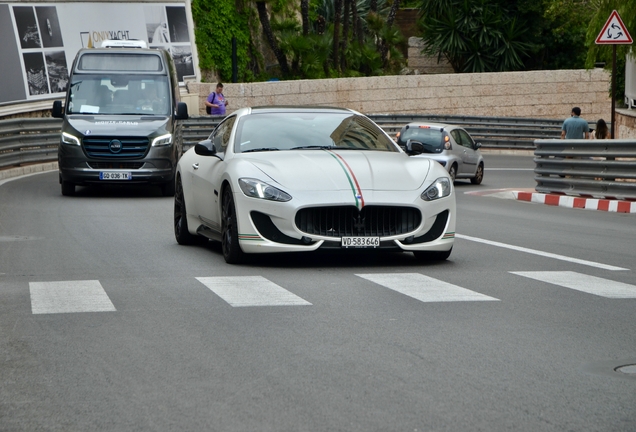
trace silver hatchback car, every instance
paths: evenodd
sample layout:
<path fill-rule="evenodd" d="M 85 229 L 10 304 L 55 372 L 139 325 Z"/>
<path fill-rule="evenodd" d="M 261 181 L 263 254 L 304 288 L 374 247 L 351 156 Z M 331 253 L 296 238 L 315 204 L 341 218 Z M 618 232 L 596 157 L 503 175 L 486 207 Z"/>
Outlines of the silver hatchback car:
<path fill-rule="evenodd" d="M 484 169 L 484 161 L 480 150 L 481 144 L 475 142 L 472 138 L 463 128 L 452 125 L 436 123 L 424 123 L 416 122 L 405 125 L 397 135 L 397 143 L 410 154 L 414 144 L 418 143 L 422 145 L 423 149 L 417 148 L 424 151 L 418 157 L 426 157 L 436 160 L 446 168 L 452 179 L 468 178 L 474 184 L 479 184 L 483 181 Z"/>

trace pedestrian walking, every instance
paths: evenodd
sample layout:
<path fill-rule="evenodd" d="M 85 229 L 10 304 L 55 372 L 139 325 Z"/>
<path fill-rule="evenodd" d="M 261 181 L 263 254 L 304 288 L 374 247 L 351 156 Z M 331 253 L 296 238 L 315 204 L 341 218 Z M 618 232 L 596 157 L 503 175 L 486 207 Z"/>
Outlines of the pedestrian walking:
<path fill-rule="evenodd" d="M 566 119 L 563 123 L 562 128 L 561 135 L 561 139 L 589 139 L 589 126 L 587 121 L 580 117 L 581 113 L 581 109 L 578 107 L 573 107 L 571 113 L 571 117 Z"/>

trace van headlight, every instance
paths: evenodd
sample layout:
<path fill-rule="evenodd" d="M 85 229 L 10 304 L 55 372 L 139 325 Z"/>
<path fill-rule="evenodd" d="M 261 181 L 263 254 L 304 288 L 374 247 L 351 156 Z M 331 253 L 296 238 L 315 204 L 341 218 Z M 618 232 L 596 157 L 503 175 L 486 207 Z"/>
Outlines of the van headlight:
<path fill-rule="evenodd" d="M 153 139 L 151 146 L 156 147 L 162 146 L 166 146 L 172 144 L 172 134 L 166 134 L 161 136 L 160 136 Z"/>
<path fill-rule="evenodd" d="M 71 145 L 80 146 L 80 142 L 78 138 L 68 133 L 64 132 L 63 132 L 61 136 L 61 139 L 62 143 Z"/>
<path fill-rule="evenodd" d="M 282 202 L 290 201 L 292 197 L 285 192 L 268 184 L 255 179 L 245 178 L 241 178 L 238 182 L 241 189 L 246 196 L 251 197 Z"/>
<path fill-rule="evenodd" d="M 426 201 L 432 201 L 441 198 L 449 196 L 451 192 L 452 188 L 450 179 L 443 177 L 437 179 L 421 194 L 421 198 Z"/>

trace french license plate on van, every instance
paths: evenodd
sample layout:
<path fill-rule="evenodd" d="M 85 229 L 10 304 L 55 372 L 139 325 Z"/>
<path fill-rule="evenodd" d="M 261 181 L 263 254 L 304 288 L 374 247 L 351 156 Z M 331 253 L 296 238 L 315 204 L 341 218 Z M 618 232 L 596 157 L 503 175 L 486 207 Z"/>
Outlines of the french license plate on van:
<path fill-rule="evenodd" d="M 345 248 L 374 248 L 380 246 L 380 241 L 379 237 L 371 237 L 354 236 L 350 237 L 341 237 L 341 246 Z"/>
<path fill-rule="evenodd" d="M 107 172 L 100 172 L 99 175 L 100 180 L 131 180 L 132 176 L 130 172 L 111 172 L 105 171 Z"/>

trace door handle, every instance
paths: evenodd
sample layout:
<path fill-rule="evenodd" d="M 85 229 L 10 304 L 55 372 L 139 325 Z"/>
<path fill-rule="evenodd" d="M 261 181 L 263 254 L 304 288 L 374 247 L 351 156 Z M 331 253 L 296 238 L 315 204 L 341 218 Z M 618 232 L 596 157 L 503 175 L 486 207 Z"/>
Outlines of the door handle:
<path fill-rule="evenodd" d="M 199 163 L 196 163 L 192 164 L 192 166 L 196 171 L 199 167 Z"/>

